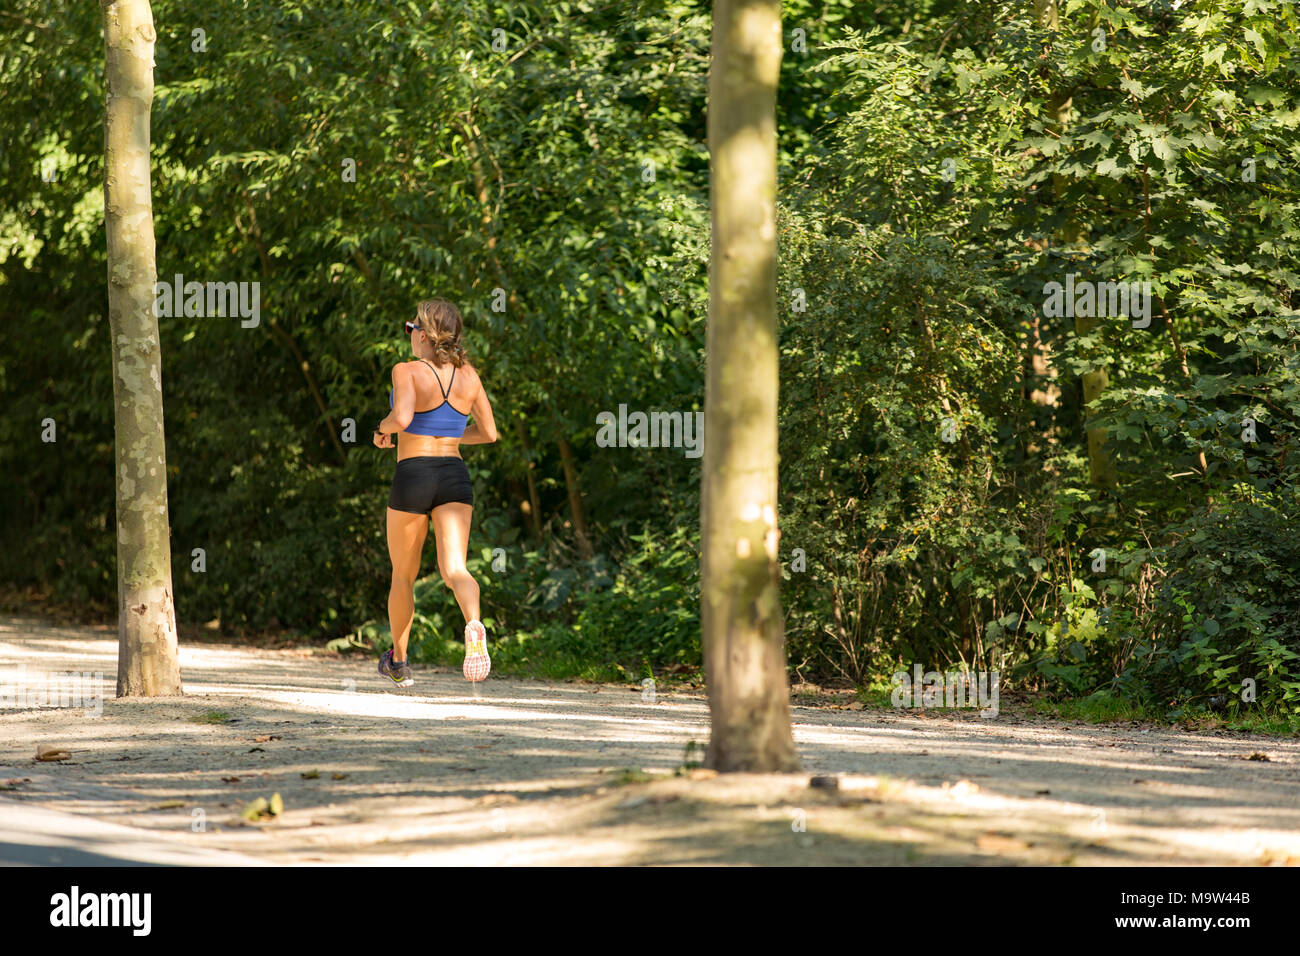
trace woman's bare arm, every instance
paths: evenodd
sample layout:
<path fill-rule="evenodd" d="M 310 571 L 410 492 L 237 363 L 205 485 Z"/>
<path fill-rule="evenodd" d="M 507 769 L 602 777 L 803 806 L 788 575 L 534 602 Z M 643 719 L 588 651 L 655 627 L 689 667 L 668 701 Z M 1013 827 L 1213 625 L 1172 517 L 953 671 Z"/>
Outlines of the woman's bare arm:
<path fill-rule="evenodd" d="M 480 389 L 471 407 L 471 414 L 474 422 L 468 426 L 460 440 L 461 444 L 471 445 L 493 443 L 497 441 L 498 435 L 490 402 L 480 379 Z"/>
<path fill-rule="evenodd" d="M 394 391 L 392 411 L 379 423 L 378 430 L 386 435 L 403 431 L 409 426 L 414 416 L 416 398 L 414 384 L 410 372 L 403 363 L 393 367 L 392 378 Z M 391 437 L 385 443 L 375 435 L 375 443 L 381 447 L 390 447 Z"/>

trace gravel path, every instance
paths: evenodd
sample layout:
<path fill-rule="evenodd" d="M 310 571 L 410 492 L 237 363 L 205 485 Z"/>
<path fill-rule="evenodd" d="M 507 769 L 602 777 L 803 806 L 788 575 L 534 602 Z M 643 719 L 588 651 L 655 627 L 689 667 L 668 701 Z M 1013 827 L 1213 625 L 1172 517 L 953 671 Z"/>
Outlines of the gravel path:
<path fill-rule="evenodd" d="M 29 694 L 59 672 L 103 673 L 102 693 L 113 694 L 117 642 L 114 629 L 57 627 L 26 619 L 0 618 L 0 696 L 18 689 L 19 705 L 0 708 L 0 863 L 40 862 L 56 856 L 161 862 L 412 864 L 1235 864 L 1300 865 L 1300 741 L 1233 733 L 1065 723 L 1003 707 L 999 717 L 796 705 L 793 718 L 805 774 L 716 776 L 686 767 L 688 744 L 708 742 L 707 707 L 702 695 L 670 693 L 647 702 L 638 687 L 492 678 L 476 687 L 445 669 L 416 669 L 413 694 L 386 693 L 370 660 L 308 649 L 276 650 L 203 643 L 182 643 L 183 698 L 102 701 L 102 707 L 33 707 Z M 252 801 L 279 793 L 284 812 L 264 821 L 246 822 L 239 812 Z M 72 751 L 69 760 L 38 762 L 33 757 L 40 745 Z M 838 787 L 810 786 L 811 776 L 833 776 Z"/>

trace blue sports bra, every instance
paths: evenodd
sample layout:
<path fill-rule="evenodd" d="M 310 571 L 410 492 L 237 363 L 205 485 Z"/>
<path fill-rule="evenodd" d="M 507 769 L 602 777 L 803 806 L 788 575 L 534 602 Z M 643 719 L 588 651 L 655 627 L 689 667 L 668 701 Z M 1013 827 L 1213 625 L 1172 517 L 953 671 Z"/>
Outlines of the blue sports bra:
<path fill-rule="evenodd" d="M 404 431 L 411 434 L 426 436 L 459 438 L 464 434 L 469 414 L 459 412 L 450 404 L 449 394 L 454 383 L 455 366 L 446 390 L 442 388 L 441 381 L 431 364 L 421 359 L 433 372 L 444 397 L 443 403 L 428 410 L 415 412 L 411 422 Z M 393 391 L 390 389 L 390 408 L 393 404 Z"/>

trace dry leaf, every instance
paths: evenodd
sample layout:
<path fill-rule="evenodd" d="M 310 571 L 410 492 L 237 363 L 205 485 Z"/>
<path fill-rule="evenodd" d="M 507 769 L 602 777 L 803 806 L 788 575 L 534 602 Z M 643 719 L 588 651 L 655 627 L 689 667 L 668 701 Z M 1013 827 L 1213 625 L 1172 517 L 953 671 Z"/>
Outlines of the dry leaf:
<path fill-rule="evenodd" d="M 332 774 L 332 780 L 341 780 L 346 779 L 348 775 L 344 773 L 336 772 Z"/>
<path fill-rule="evenodd" d="M 303 779 L 319 779 L 319 772 L 314 770 L 312 771 L 300 773 L 300 777 Z"/>
<path fill-rule="evenodd" d="M 222 781 L 228 783 L 235 783 L 239 782 L 241 778 L 237 776 L 232 776 L 228 777 L 221 777 Z"/>
<path fill-rule="evenodd" d="M 254 743 L 263 743 L 275 740 L 279 740 L 283 738 L 279 735 L 259 735 L 254 738 Z"/>
<path fill-rule="evenodd" d="M 687 773 L 690 780 L 699 780 L 710 779 L 718 775 L 718 771 L 708 768 L 693 768 Z"/>
<path fill-rule="evenodd" d="M 241 813 L 242 818 L 251 822 L 258 822 L 283 814 L 283 803 L 279 792 L 273 794 L 269 801 L 263 797 L 259 797 L 245 805 Z"/>
<path fill-rule="evenodd" d="M 44 762 L 70 759 L 71 755 L 71 751 L 51 745 L 45 744 L 39 744 L 36 751 L 35 760 Z"/>

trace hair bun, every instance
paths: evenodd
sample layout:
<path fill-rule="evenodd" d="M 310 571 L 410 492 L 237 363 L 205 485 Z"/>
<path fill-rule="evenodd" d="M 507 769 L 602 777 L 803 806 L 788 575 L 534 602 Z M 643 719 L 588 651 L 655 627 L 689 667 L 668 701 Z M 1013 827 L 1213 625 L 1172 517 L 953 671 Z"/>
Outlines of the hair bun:
<path fill-rule="evenodd" d="M 432 299 L 420 302 L 417 308 L 417 316 L 436 354 L 444 355 L 456 365 L 461 365 L 465 358 L 465 351 L 460 341 L 463 329 L 463 321 L 459 311 L 454 304 L 444 299 Z"/>

